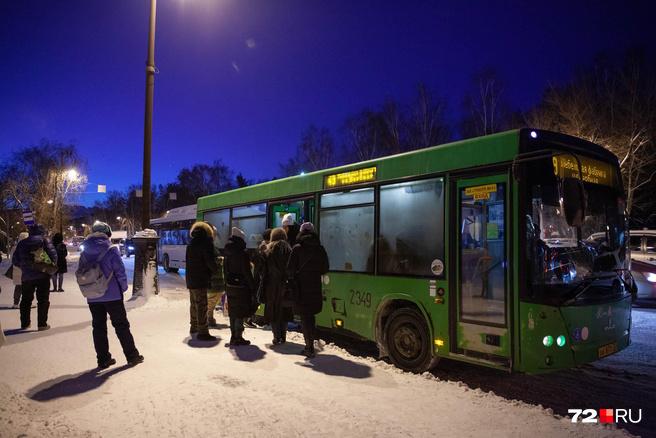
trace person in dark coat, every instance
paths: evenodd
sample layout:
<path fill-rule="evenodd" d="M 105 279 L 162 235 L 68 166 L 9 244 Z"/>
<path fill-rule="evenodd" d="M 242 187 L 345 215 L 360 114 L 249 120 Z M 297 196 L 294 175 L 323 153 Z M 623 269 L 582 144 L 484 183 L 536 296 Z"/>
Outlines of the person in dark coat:
<path fill-rule="evenodd" d="M 259 304 L 265 304 L 266 298 L 263 293 L 264 291 L 264 287 L 263 280 L 266 273 L 266 256 L 265 252 L 271 237 L 272 229 L 268 228 L 263 231 L 262 240 L 252 258 L 253 266 L 254 264 L 253 274 L 256 285 L 256 300 L 259 308 Z M 263 320 L 254 314 L 244 321 L 245 326 L 253 328 L 257 327 Z M 257 310 L 254 305 L 255 310 Z"/>
<path fill-rule="evenodd" d="M 92 225 L 92 233 L 87 236 L 83 243 L 85 249 L 80 256 L 79 270 L 83 271 L 97 263 L 106 278 L 112 277 L 104 294 L 96 298 L 86 298 L 92 317 L 92 330 L 94 345 L 96 351 L 98 368 L 104 369 L 116 363 L 109 350 L 107 327 L 108 314 L 129 365 L 133 366 L 143 362 L 144 358 L 137 349 L 132 335 L 123 300 L 123 294 L 128 288 L 127 275 L 118 247 L 111 245 L 110 239 L 112 231 L 109 225 L 103 222 L 97 221 Z"/>
<path fill-rule="evenodd" d="M 307 357 L 315 356 L 314 344 L 316 324 L 315 315 L 321 312 L 323 303 L 321 277 L 328 272 L 329 268 L 328 256 L 317 235 L 312 224 L 307 222 L 301 225 L 296 245 L 292 249 L 287 270 L 290 281 L 295 282 L 298 288 L 298 295 L 294 300 L 294 313 L 298 314 L 301 318 L 302 329 L 306 345 L 302 353 Z"/>
<path fill-rule="evenodd" d="M 68 254 L 66 246 L 63 241 L 63 237 L 61 233 L 56 233 L 52 239 L 52 243 L 57 253 L 57 264 L 58 270 L 52 277 L 52 288 L 51 292 L 64 292 L 63 285 L 63 279 L 64 275 L 67 271 L 67 262 L 66 258 Z"/>
<path fill-rule="evenodd" d="M 287 266 L 291 252 L 291 248 L 286 240 L 287 236 L 283 228 L 276 228 L 271 233 L 270 242 L 267 246 L 265 251 L 266 263 L 265 274 L 263 279 L 266 302 L 264 313 L 265 320 L 271 324 L 273 335 L 273 344 L 276 345 L 286 342 L 287 322 L 293 318 L 292 309 L 285 301 L 287 270 Z"/>
<path fill-rule="evenodd" d="M 251 269 L 251 264 L 246 250 L 245 233 L 237 227 L 233 227 L 229 238 L 224 250 L 224 276 L 226 283 L 226 293 L 228 301 L 228 309 L 231 333 L 230 346 L 249 345 L 250 341 L 243 339 L 244 319 L 253 314 L 255 300 L 256 284 Z"/>
<path fill-rule="evenodd" d="M 20 308 L 21 329 L 26 329 L 31 326 L 30 313 L 32 302 L 36 292 L 37 304 L 38 326 L 39 331 L 47 330 L 51 327 L 47 324 L 49 305 L 49 293 L 50 275 L 35 269 L 34 264 L 34 252 L 40 249 L 44 249 L 51 261 L 57 265 L 57 254 L 55 249 L 45 236 L 45 228 L 39 224 L 30 226 L 28 238 L 20 241 L 12 257 L 12 264 L 21 268 L 21 293 L 22 297 Z"/>
<path fill-rule="evenodd" d="M 211 286 L 212 276 L 217 272 L 219 268 L 215 254 L 213 239 L 213 230 L 207 222 L 195 222 L 190 231 L 191 241 L 186 250 L 186 285 L 190 293 L 190 334 L 197 334 L 197 339 L 204 341 L 213 341 L 217 338 L 209 334 L 208 323 L 208 304 L 207 293 Z"/>

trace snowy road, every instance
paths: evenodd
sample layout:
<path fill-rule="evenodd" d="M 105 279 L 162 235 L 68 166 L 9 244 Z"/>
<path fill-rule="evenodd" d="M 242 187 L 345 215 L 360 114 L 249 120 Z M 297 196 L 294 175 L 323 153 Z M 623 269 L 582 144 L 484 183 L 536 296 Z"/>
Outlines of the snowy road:
<path fill-rule="evenodd" d="M 270 332 L 249 328 L 245 334 L 255 345 L 233 349 L 224 347 L 230 331 L 225 327 L 212 332 L 220 338 L 217 344 L 196 343 L 188 337 L 188 310 L 183 279 L 177 275 L 165 274 L 161 276 L 162 294 L 128 312 L 136 342 L 146 361 L 133 369 L 125 367 L 116 338 L 110 336 L 110 346 L 119 364 L 101 373 L 96 372 L 88 308 L 68 273 L 64 293 L 51 294 L 50 325 L 54 328 L 45 332 L 18 332 L 18 311 L 10 309 L 12 285 L 6 278 L 0 279 L 0 320 L 7 335 L 7 343 L 0 351 L 0 437 L 33 436 L 315 436 L 466 436 L 623 436 L 623 430 L 573 423 L 533 404 L 541 403 L 559 413 L 568 407 L 643 407 L 643 424 L 631 431 L 647 435 L 653 428 L 653 398 L 644 387 L 653 376 L 654 350 L 652 334 L 635 335 L 632 348 L 593 367 L 542 376 L 511 376 L 461 364 L 445 363 L 432 375 L 411 375 L 367 355 L 367 346 L 357 346 L 355 355 L 329 344 L 314 360 L 306 361 L 297 353 L 301 348 L 301 337 L 294 333 L 286 346 L 272 349 Z M 636 323 L 653 325 L 654 312 L 639 312 Z M 354 344 L 342 343 L 351 350 Z"/>

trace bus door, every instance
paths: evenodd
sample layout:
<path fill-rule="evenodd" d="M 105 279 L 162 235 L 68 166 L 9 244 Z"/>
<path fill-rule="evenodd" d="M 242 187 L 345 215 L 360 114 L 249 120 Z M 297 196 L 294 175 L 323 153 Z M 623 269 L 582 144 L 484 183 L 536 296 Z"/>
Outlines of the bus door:
<path fill-rule="evenodd" d="M 286 214 L 290 213 L 296 223 L 300 224 L 304 222 L 314 222 L 314 198 L 300 199 L 286 201 L 274 202 L 270 203 L 270 227 L 272 228 L 281 227 L 283 218 Z"/>
<path fill-rule="evenodd" d="M 455 180 L 455 218 L 451 234 L 456 256 L 455 288 L 458 298 L 451 301 L 455 324 L 452 328 L 452 351 L 472 358 L 509 366 L 511 334 L 509 329 L 508 304 L 510 299 L 508 284 L 508 220 L 508 180 L 506 174 L 496 176 Z"/>

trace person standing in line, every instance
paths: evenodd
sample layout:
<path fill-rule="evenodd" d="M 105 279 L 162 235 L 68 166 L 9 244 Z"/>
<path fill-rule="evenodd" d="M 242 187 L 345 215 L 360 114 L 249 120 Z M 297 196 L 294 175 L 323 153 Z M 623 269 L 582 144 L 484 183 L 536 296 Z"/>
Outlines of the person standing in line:
<path fill-rule="evenodd" d="M 287 242 L 287 237 L 283 228 L 275 228 L 271 233 L 271 239 L 265 251 L 266 259 L 266 264 L 264 282 L 264 289 L 266 297 L 266 302 L 264 314 L 265 320 L 271 324 L 273 335 L 273 344 L 278 345 L 286 342 L 286 334 L 288 321 L 293 318 L 292 309 L 286 301 L 286 295 L 287 265 L 291 251 L 291 248 Z"/>
<path fill-rule="evenodd" d="M 321 312 L 323 303 L 321 280 L 322 276 L 328 272 L 329 268 L 328 256 L 317 235 L 311 223 L 307 222 L 301 225 L 297 244 L 293 247 L 287 268 L 288 278 L 297 287 L 297 295 L 294 299 L 294 313 L 300 315 L 305 344 L 305 349 L 300 353 L 310 358 L 315 356 L 314 344 L 316 327 L 315 315 Z"/>
<path fill-rule="evenodd" d="M 66 258 L 68 254 L 66 246 L 63 241 L 63 237 L 61 233 L 56 233 L 52 239 L 53 246 L 54 246 L 57 253 L 57 264 L 58 270 L 52 277 L 52 292 L 56 291 L 59 292 L 64 292 L 63 285 L 63 279 L 64 275 L 67 271 L 67 262 Z"/>
<path fill-rule="evenodd" d="M 214 233 L 210 225 L 205 222 L 198 221 L 193 224 L 190 231 L 191 241 L 186 250 L 186 284 L 190 294 L 190 335 L 198 334 L 196 339 L 203 341 L 214 341 L 218 339 L 209 334 L 208 321 L 208 291 L 211 287 L 211 279 L 218 269 L 213 240 Z"/>
<path fill-rule="evenodd" d="M 83 272 L 95 265 L 99 267 L 105 278 L 109 279 L 107 289 L 103 295 L 97 298 L 86 298 L 92 317 L 92 332 L 94 345 L 97 357 L 98 368 L 104 369 L 116 363 L 109 350 L 109 346 L 107 330 L 107 314 L 110 319 L 120 343 L 128 364 L 133 366 L 143 362 L 144 358 L 137 349 L 132 335 L 123 300 L 123 294 L 128 288 L 126 271 L 118 248 L 111 245 L 110 239 L 112 231 L 109 225 L 97 220 L 92 227 L 92 231 L 83 242 L 84 248 L 79 260 L 78 271 Z"/>
<path fill-rule="evenodd" d="M 253 314 L 253 307 L 255 291 L 255 282 L 251 269 L 251 264 L 246 250 L 245 233 L 237 227 L 233 227 L 224 251 L 225 255 L 224 264 L 224 276 L 226 284 L 226 293 L 228 300 L 228 308 L 231 333 L 230 346 L 249 345 L 250 341 L 243 338 L 244 324 L 244 319 Z"/>
<path fill-rule="evenodd" d="M 21 329 L 25 330 L 31 326 L 31 306 L 36 292 L 37 303 L 38 331 L 47 330 L 51 327 L 47 324 L 49 305 L 49 294 L 50 274 L 36 269 L 34 253 L 41 249 L 46 253 L 52 263 L 57 264 L 57 253 L 52 245 L 45 236 L 45 228 L 41 225 L 37 224 L 30 226 L 27 238 L 19 242 L 12 257 L 12 264 L 21 270 L 21 298 L 20 309 Z"/>
<path fill-rule="evenodd" d="M 22 273 L 21 268 L 15 265 L 12 265 L 12 278 L 14 286 L 13 300 L 13 304 L 12 308 L 17 309 L 19 308 L 22 292 L 21 281 Z M 26 232 L 21 232 L 18 237 L 18 239 L 11 251 L 9 257 L 10 261 L 12 259 L 17 247 L 18 243 L 19 242 L 27 238 L 30 235 Z"/>
<path fill-rule="evenodd" d="M 287 240 L 291 248 L 296 244 L 296 239 L 299 232 L 299 225 L 295 221 L 291 213 L 288 213 L 283 216 L 282 227 L 287 235 Z"/>
<path fill-rule="evenodd" d="M 265 252 L 271 236 L 272 229 L 268 228 L 263 231 L 262 238 L 257 250 L 252 258 L 252 262 L 254 266 L 253 273 L 256 286 L 255 285 L 256 295 L 256 301 L 259 308 L 259 304 L 264 304 L 266 300 L 266 297 L 262 295 L 264 292 L 264 286 L 263 281 L 266 269 L 266 256 Z M 256 315 L 254 314 L 245 319 L 244 324 L 246 327 L 255 328 L 259 325 L 256 322 Z"/>
<path fill-rule="evenodd" d="M 225 292 L 225 284 L 223 272 L 223 258 L 220 254 L 220 245 L 218 233 L 216 227 L 209 223 L 207 224 L 212 228 L 214 256 L 217 264 L 217 270 L 211 274 L 210 285 L 207 294 L 207 315 L 208 327 L 213 328 L 217 328 L 217 323 L 214 317 L 214 312 L 217 305 Z"/>

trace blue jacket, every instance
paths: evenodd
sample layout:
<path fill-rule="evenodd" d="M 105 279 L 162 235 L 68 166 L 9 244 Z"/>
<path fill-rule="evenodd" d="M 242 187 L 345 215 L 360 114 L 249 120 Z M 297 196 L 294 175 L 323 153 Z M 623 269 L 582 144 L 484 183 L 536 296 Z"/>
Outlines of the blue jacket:
<path fill-rule="evenodd" d="M 107 253 L 100 262 L 100 267 L 106 278 L 113 272 L 113 277 L 105 294 L 99 298 L 91 299 L 87 299 L 88 303 L 108 302 L 112 301 L 123 300 L 123 294 L 128 288 L 127 275 L 118 248 L 114 246 Z M 83 269 L 87 266 L 95 263 L 98 258 L 111 244 L 109 239 L 105 233 L 92 233 L 83 241 L 84 249 L 80 257 L 79 267 Z"/>
<path fill-rule="evenodd" d="M 44 248 L 55 265 L 57 264 L 57 254 L 55 249 L 51 243 L 42 234 L 34 234 L 20 241 L 17 246 L 12 257 L 12 264 L 18 266 L 22 272 L 21 282 L 42 280 L 51 278 L 48 274 L 32 269 L 34 258 L 32 252 L 40 248 Z"/>

